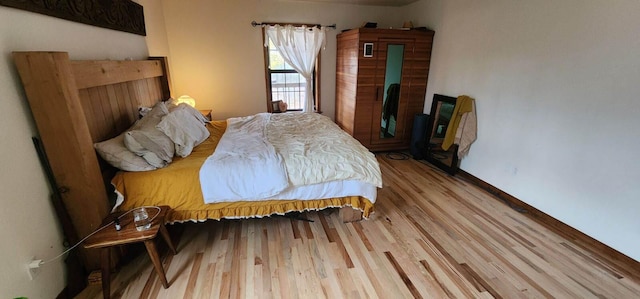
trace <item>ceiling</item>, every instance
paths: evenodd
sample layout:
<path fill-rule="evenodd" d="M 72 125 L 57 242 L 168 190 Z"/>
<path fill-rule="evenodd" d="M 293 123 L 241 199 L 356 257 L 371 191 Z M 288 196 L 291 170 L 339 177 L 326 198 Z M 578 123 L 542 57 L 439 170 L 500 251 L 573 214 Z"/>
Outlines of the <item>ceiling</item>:
<path fill-rule="evenodd" d="M 417 1 L 419 0 L 293 0 L 291 1 L 304 2 L 317 2 L 326 3 L 347 4 L 362 5 L 383 6 L 397 6 L 395 7 L 403 6 Z"/>

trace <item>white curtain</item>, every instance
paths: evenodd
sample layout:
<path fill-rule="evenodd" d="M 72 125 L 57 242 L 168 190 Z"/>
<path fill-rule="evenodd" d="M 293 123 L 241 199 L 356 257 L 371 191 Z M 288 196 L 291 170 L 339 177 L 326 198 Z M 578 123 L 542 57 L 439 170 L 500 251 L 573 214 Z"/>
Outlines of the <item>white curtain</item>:
<path fill-rule="evenodd" d="M 306 79 L 305 100 L 303 110 L 305 112 L 314 112 L 313 93 L 313 72 L 317 56 L 320 48 L 324 46 L 325 40 L 325 29 L 316 27 L 307 27 L 305 26 L 297 27 L 290 25 L 269 25 L 265 27 L 265 47 L 267 47 L 269 39 L 271 40 L 286 62 L 291 66 Z"/>

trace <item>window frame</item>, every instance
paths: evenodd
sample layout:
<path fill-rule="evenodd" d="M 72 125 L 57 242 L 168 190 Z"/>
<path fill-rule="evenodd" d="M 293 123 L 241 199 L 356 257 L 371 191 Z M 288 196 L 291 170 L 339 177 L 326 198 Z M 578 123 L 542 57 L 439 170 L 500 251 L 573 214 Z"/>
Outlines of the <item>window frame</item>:
<path fill-rule="evenodd" d="M 266 93 L 266 104 L 268 113 L 273 113 L 272 104 L 272 96 L 271 73 L 298 73 L 297 71 L 279 70 L 272 71 L 269 67 L 269 47 L 263 46 L 267 42 L 264 27 L 262 29 L 262 42 L 264 62 Z M 320 80 L 321 50 L 318 54 L 314 68 L 313 85 L 313 92 L 316 112 L 321 114 L 320 85 Z M 265 25 L 290 25 L 298 27 L 305 26 L 311 27 L 312 26 L 321 26 L 317 24 L 284 23 L 262 23 Z M 300 110 L 288 110 L 286 111 L 302 111 Z"/>

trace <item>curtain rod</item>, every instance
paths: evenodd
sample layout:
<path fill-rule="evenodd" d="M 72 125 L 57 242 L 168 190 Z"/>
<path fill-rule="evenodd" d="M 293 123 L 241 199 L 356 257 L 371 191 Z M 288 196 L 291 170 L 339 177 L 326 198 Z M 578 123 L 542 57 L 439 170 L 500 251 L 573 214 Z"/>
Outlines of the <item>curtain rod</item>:
<path fill-rule="evenodd" d="M 252 21 L 251 24 L 253 27 L 267 25 L 279 25 L 283 24 L 300 25 L 312 26 L 317 27 L 324 27 L 336 29 L 336 24 L 328 25 L 312 24 L 306 24 L 286 23 L 275 23 L 265 22 L 259 23 L 255 21 Z"/>

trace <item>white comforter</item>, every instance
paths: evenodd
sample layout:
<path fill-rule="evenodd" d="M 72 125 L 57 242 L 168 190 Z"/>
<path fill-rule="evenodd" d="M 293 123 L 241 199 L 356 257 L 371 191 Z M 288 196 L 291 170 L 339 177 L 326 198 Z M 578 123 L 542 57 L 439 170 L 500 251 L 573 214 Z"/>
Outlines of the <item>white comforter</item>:
<path fill-rule="evenodd" d="M 305 186 L 336 181 L 358 181 L 377 187 L 383 187 L 379 167 L 375 156 L 354 139 L 343 131 L 327 117 L 314 113 L 293 113 L 273 114 L 263 113 L 247 117 L 229 119 L 227 128 L 214 153 L 205 162 L 200 171 L 200 177 L 203 195 L 206 203 L 273 198 L 287 189 L 294 187 Z"/>

